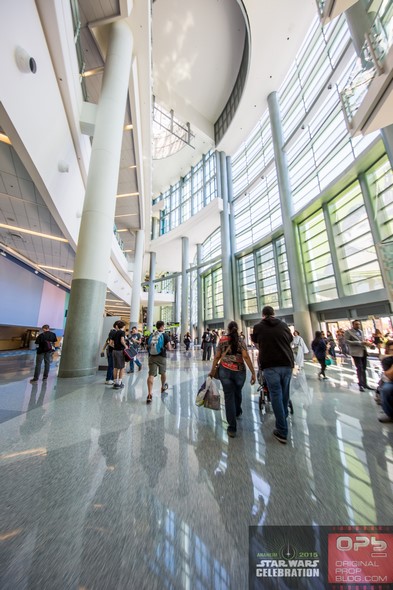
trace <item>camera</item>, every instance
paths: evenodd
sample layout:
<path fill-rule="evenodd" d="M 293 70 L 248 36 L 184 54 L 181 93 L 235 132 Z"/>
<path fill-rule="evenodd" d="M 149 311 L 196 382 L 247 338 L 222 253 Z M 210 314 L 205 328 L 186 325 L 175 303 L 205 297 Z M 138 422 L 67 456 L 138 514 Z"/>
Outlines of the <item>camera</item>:
<path fill-rule="evenodd" d="M 20 71 L 24 73 L 31 73 L 35 74 L 37 70 L 37 65 L 35 59 L 29 55 L 27 51 L 22 48 L 23 47 L 18 46 L 15 51 L 15 57 L 17 65 Z"/>

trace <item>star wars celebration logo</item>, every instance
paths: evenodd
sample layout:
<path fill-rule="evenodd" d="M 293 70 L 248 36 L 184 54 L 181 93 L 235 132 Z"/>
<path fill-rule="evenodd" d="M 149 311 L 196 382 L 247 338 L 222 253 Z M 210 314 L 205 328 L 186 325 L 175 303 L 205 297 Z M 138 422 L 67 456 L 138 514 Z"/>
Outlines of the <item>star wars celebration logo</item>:
<path fill-rule="evenodd" d="M 257 553 L 258 560 L 256 564 L 256 577 L 259 578 L 319 578 L 320 574 L 320 557 L 318 552 L 314 551 L 299 551 L 289 541 L 282 545 L 278 551 L 262 553 Z"/>

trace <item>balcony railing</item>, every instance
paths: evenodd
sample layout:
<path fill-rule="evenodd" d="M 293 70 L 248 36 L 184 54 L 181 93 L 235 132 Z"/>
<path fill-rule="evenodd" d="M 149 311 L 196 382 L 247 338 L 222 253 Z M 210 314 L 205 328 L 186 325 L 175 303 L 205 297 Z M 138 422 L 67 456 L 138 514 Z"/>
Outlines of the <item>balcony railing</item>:
<path fill-rule="evenodd" d="M 384 73 L 384 61 L 392 45 L 393 37 L 393 17 L 392 1 L 382 4 L 377 14 L 374 22 L 369 32 L 365 35 L 366 39 L 360 55 L 351 71 L 344 89 L 341 93 L 341 99 L 349 125 L 350 125 L 361 105 L 374 78 Z M 384 4 L 389 4 L 390 10 L 383 11 Z"/>

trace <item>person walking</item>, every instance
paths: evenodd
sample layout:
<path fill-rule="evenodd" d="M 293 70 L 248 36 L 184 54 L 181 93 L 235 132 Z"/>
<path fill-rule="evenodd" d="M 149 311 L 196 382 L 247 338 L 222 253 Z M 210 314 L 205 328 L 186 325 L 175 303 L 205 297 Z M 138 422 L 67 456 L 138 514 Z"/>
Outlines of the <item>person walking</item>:
<path fill-rule="evenodd" d="M 159 320 L 156 324 L 156 330 L 149 336 L 148 343 L 148 366 L 149 372 L 147 380 L 148 393 L 146 403 L 149 404 L 152 402 L 152 393 L 154 378 L 159 374 L 161 378 L 161 393 L 164 393 L 168 389 L 168 385 L 166 382 L 166 372 L 167 366 L 166 351 L 172 350 L 169 336 L 164 332 L 165 324 L 163 321 Z"/>
<path fill-rule="evenodd" d="M 211 357 L 212 347 L 212 335 L 209 327 L 207 329 L 203 334 L 202 339 L 203 357 L 202 361 L 210 361 Z"/>
<path fill-rule="evenodd" d="M 321 370 L 318 375 L 319 379 L 327 380 L 326 371 L 326 361 L 327 347 L 328 349 L 326 338 L 324 338 L 321 331 L 316 331 L 314 339 L 311 344 L 311 347 L 315 356 L 320 364 Z"/>
<path fill-rule="evenodd" d="M 361 329 L 361 324 L 359 320 L 353 320 L 351 329 L 347 330 L 344 335 L 351 356 L 355 365 L 357 374 L 359 389 L 362 393 L 366 389 L 372 390 L 375 389 L 367 385 L 367 380 L 366 370 L 367 368 L 367 347 L 369 344 L 364 338 L 363 332 Z"/>
<path fill-rule="evenodd" d="M 114 378 L 114 382 L 113 389 L 122 389 L 124 386 L 123 379 L 125 368 L 125 363 L 124 350 L 126 347 L 126 334 L 123 329 L 125 326 L 125 322 L 120 320 L 117 323 L 117 328 L 116 332 L 113 337 L 114 338 L 110 340 L 110 344 L 113 348 L 112 356 L 113 355 Z"/>
<path fill-rule="evenodd" d="M 106 351 L 107 361 L 107 369 L 105 385 L 113 385 L 114 381 L 113 380 L 114 375 L 113 374 L 113 348 L 110 344 L 110 342 L 114 337 L 118 328 L 117 326 L 117 322 L 115 322 L 112 329 L 110 331 L 107 338 L 102 351 L 103 355 Z"/>
<path fill-rule="evenodd" d="M 57 338 L 56 334 L 50 330 L 49 324 L 42 325 L 42 332 L 38 336 L 34 343 L 38 346 L 36 353 L 36 359 L 34 375 L 30 382 L 31 383 L 37 383 L 39 378 L 42 362 L 44 362 L 44 367 L 43 380 L 47 380 L 50 368 L 50 364 L 54 348 L 54 343 L 56 342 Z"/>
<path fill-rule="evenodd" d="M 220 339 L 209 376 L 213 377 L 218 363 L 220 360 L 219 372 L 218 377 L 221 382 L 224 391 L 226 416 L 228 424 L 227 434 L 232 438 L 236 436 L 237 426 L 236 418 L 240 417 L 242 413 L 242 390 L 246 377 L 246 364 L 251 372 L 251 382 L 252 386 L 256 380 L 256 374 L 244 342 L 240 339 L 238 331 L 238 326 L 235 321 L 231 321 L 228 325 L 227 334 Z"/>
<path fill-rule="evenodd" d="M 327 344 L 328 348 L 327 351 L 329 355 L 330 355 L 332 359 L 336 360 L 336 350 L 335 352 L 336 343 L 333 335 L 331 331 L 327 331 Z"/>
<path fill-rule="evenodd" d="M 276 421 L 276 427 L 273 431 L 273 435 L 280 443 L 287 444 L 288 426 L 287 422 L 290 391 L 290 385 L 294 363 L 294 357 L 291 345 L 293 338 L 292 334 L 286 323 L 275 317 L 274 309 L 270 306 L 265 306 L 262 311 L 262 320 L 254 326 L 251 339 L 257 346 L 259 350 L 258 362 L 267 384 Z"/>
<path fill-rule="evenodd" d="M 134 348 L 138 354 L 139 347 L 141 342 L 141 335 L 138 331 L 137 326 L 133 326 L 129 334 L 128 339 L 129 344 Z M 128 373 L 134 373 L 134 363 L 138 366 L 138 371 L 142 371 L 142 364 L 136 354 L 130 361 Z"/>
<path fill-rule="evenodd" d="M 304 355 L 308 353 L 309 350 L 300 334 L 300 331 L 294 330 L 292 345 L 294 357 L 295 366 L 297 366 L 299 372 L 304 366 Z"/>
<path fill-rule="evenodd" d="M 192 341 L 191 336 L 189 332 L 187 332 L 184 337 L 183 342 L 186 348 L 186 352 L 189 351 L 190 346 L 191 342 Z"/>

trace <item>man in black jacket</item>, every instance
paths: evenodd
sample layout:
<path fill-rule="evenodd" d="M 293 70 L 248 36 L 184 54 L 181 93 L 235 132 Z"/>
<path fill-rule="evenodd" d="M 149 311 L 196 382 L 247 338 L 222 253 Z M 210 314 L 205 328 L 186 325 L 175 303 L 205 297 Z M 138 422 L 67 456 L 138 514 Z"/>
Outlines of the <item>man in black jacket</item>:
<path fill-rule="evenodd" d="M 42 326 L 42 333 L 40 333 L 35 342 L 38 346 L 36 356 L 36 361 L 34 375 L 33 379 L 30 380 L 30 383 L 37 383 L 39 378 L 42 363 L 44 360 L 44 367 L 43 380 L 47 380 L 50 368 L 50 364 L 54 350 L 54 345 L 57 339 L 56 333 L 50 331 L 50 326 L 46 324 Z"/>
<path fill-rule="evenodd" d="M 287 443 L 288 429 L 287 420 L 291 378 L 294 365 L 294 359 L 291 344 L 293 337 L 287 325 L 282 321 L 275 317 L 274 310 L 271 306 L 265 306 L 262 311 L 262 320 L 253 327 L 252 341 L 259 347 L 259 364 L 263 372 L 269 391 L 271 401 L 276 420 L 276 428 L 273 432 L 274 437 L 283 444 Z"/>

